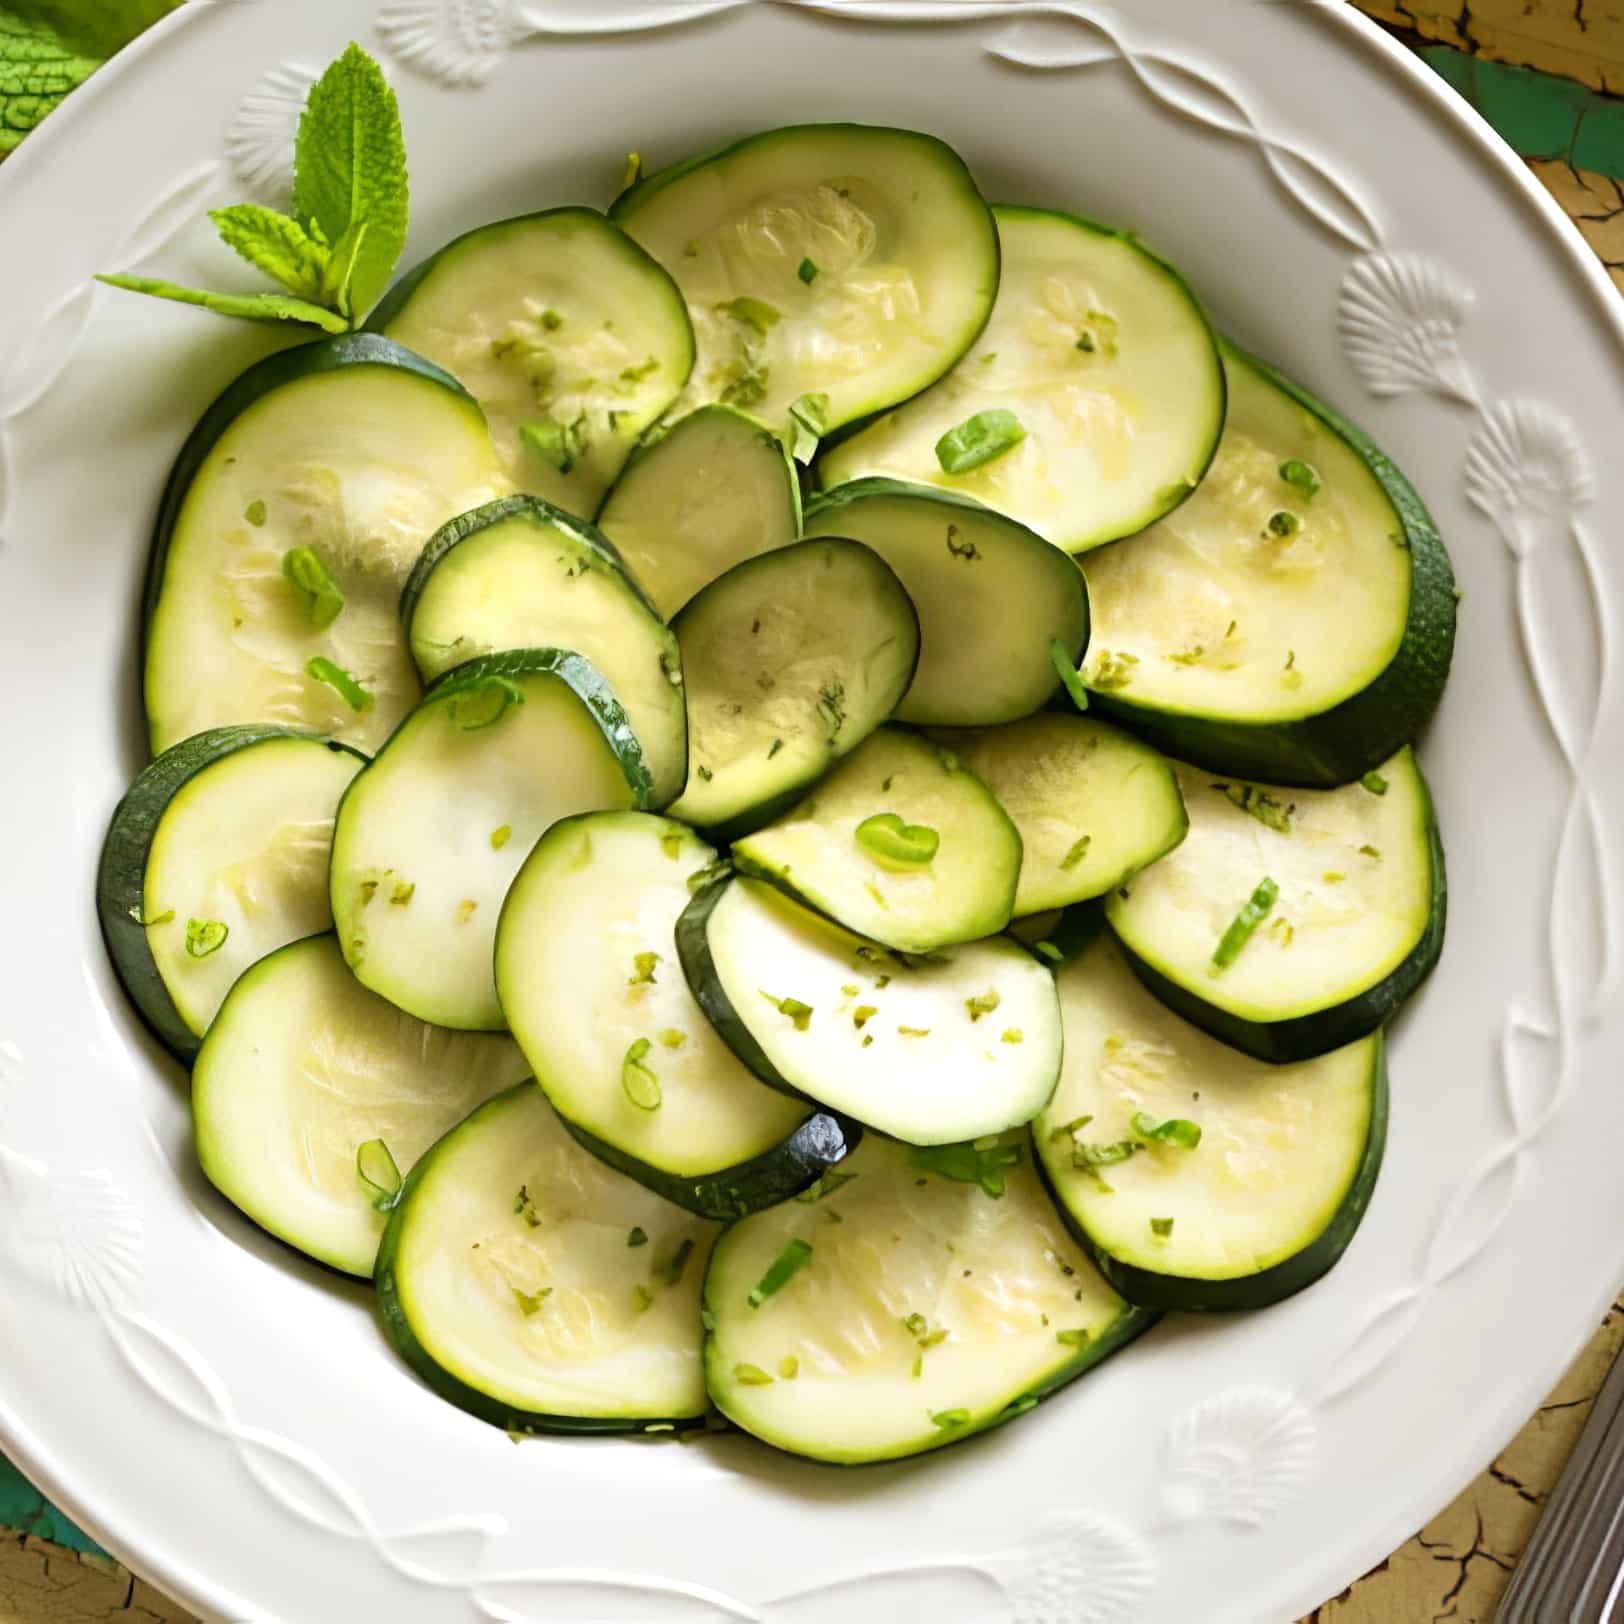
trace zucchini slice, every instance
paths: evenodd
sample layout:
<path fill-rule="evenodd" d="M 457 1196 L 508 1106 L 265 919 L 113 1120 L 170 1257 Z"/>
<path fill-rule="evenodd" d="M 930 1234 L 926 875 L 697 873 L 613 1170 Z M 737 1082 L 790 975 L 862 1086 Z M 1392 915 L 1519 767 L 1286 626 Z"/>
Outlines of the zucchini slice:
<path fill-rule="evenodd" d="M 819 479 L 826 487 L 871 474 L 929 483 L 966 494 L 1018 520 L 1069 553 L 1080 553 L 1141 529 L 1184 501 L 1208 467 L 1225 421 L 1225 385 L 1215 337 L 1199 303 L 1178 274 L 1131 235 L 1061 212 L 999 204 L 993 211 L 1002 245 L 1002 275 L 992 317 L 969 354 L 939 384 L 833 448 L 819 463 Z M 985 411 L 1014 414 L 1005 449 L 978 462 L 999 440 L 957 458 L 944 438 Z"/>
<path fill-rule="evenodd" d="M 793 809 L 731 848 L 737 869 L 767 880 L 856 933 L 894 949 L 918 954 L 998 933 L 1011 921 L 1022 864 L 1022 842 L 1015 825 L 984 783 L 944 749 L 916 735 L 890 727 L 878 729 Z"/>
<path fill-rule="evenodd" d="M 685 385 L 694 360 L 694 339 L 680 291 L 658 264 L 606 217 L 585 207 L 564 207 L 486 225 L 457 239 L 402 279 L 367 324 L 442 366 L 468 388 L 485 412 L 504 463 L 514 482 L 575 514 L 592 515 L 644 429 L 658 418 Z"/>
<path fill-rule="evenodd" d="M 1433 970 L 1442 949 L 1446 909 L 1445 864 L 1430 797 L 1413 753 L 1407 746 L 1361 782 L 1327 792 L 1230 781 L 1182 764 L 1176 769 L 1191 825 L 1184 843 L 1109 898 L 1106 914 L 1134 969 L 1163 1002 L 1203 1030 L 1258 1059 L 1281 1063 L 1307 1059 L 1353 1042 L 1382 1026 Z"/>
<path fill-rule="evenodd" d="M 495 975 L 503 1012 L 537 1079 L 568 1128 L 593 1152 L 668 1200 L 712 1218 L 733 1218 L 791 1196 L 845 1154 L 857 1131 L 758 1082 L 711 1029 L 686 986 L 674 943 L 675 923 L 691 898 L 690 882 L 717 860 L 716 850 L 682 824 L 637 812 L 599 812 L 563 819 L 542 836 L 512 885 L 502 912 L 495 947 Z"/>
<path fill-rule="evenodd" d="M 615 200 L 611 216 L 672 273 L 687 300 L 699 350 L 687 399 L 737 404 L 778 430 L 791 430 L 790 409 L 799 401 L 822 433 L 905 399 L 936 380 L 964 353 L 986 322 L 999 282 L 999 247 L 992 217 L 962 159 L 939 139 L 912 131 L 850 124 L 820 124 L 767 131 L 653 174 Z"/>
<path fill-rule="evenodd" d="M 346 960 L 360 981 L 420 1020 L 465 1030 L 502 1030 L 504 1023 L 491 967 L 498 917 L 511 881 L 536 840 L 558 818 L 587 810 L 641 807 L 650 801 L 651 782 L 624 712 L 594 668 L 578 655 L 556 650 L 522 650 L 471 661 L 440 680 L 351 786 L 339 809 L 333 840 L 330 879 L 332 912 Z"/>
<path fill-rule="evenodd" d="M 438 1138 L 476 1106 L 526 1075 L 522 1055 L 506 1036 L 453 1033 L 426 1026 L 365 989 L 348 971 L 331 933 L 284 946 L 250 967 L 232 987 L 198 1051 L 192 1079 L 192 1108 L 199 1161 L 209 1181 L 255 1223 L 291 1246 L 343 1273 L 371 1277 L 393 1185 Z"/>
<path fill-rule="evenodd" d="M 689 413 L 639 448 L 607 495 L 597 521 L 662 614 L 671 618 L 703 587 L 743 561 L 791 543 L 800 535 L 800 485 L 784 443 L 755 421 L 730 407 L 714 405 Z"/>
<path fill-rule="evenodd" d="M 697 1418 L 706 1410 L 698 1294 L 717 1227 L 668 1203 L 597 1160 L 570 1137 L 533 1083 L 523 1083 L 481 1106 L 430 1150 L 408 1179 L 379 1251 L 376 1274 L 381 1324 L 399 1353 L 437 1393 L 465 1410 L 511 1432 L 615 1432 Z"/>
<path fill-rule="evenodd" d="M 913 1145 L 941 1145 L 997 1133 L 1030 1121 L 1052 1093 L 1060 1066 L 1061 1031 L 1052 976 L 1011 937 L 995 936 L 921 957 L 894 954 L 870 944 L 759 881 L 739 877 L 699 892 L 678 922 L 676 944 L 689 987 L 712 1024 L 738 1056 L 760 1079 Z"/>
<path fill-rule="evenodd" d="M 471 658 L 506 650 L 555 647 L 580 653 L 598 670 L 627 714 L 653 781 L 655 805 L 679 794 L 686 776 L 687 724 L 677 641 L 605 538 L 590 525 L 537 498 L 507 497 L 448 523 L 426 546 L 402 592 L 401 613 L 416 664 L 426 683 Z"/>
<path fill-rule="evenodd" d="M 1022 856 L 1014 913 L 1025 916 L 1060 908 L 1105 894 L 1180 844 L 1189 824 L 1172 764 L 1148 746 L 1116 727 L 1092 717 L 1044 713 L 992 728 L 941 730 L 935 734 L 993 793 L 1020 833 Z"/>
<path fill-rule="evenodd" d="M 1451 664 L 1456 620 L 1454 578 L 1442 541 L 1420 497 L 1382 452 L 1352 424 L 1265 365 L 1225 345 L 1231 408 L 1213 468 L 1188 502 L 1149 531 L 1089 558 L 1087 572 L 1095 626 L 1082 677 L 1099 703 L 1169 752 L 1217 771 L 1316 788 L 1351 782 L 1416 736 L 1440 698 Z"/>
<path fill-rule="evenodd" d="M 886 720 L 910 685 L 919 658 L 920 634 L 913 603 L 887 564 L 869 548 L 835 537 L 794 544 L 737 565 L 698 594 L 673 622 L 681 651 L 688 706 L 690 777 L 671 814 L 725 837 L 764 821 Z"/>
<path fill-rule="evenodd" d="M 449 376 L 385 338 L 355 333 L 278 352 L 249 369 L 212 404 L 182 449 L 163 498 L 146 587 L 145 702 L 154 754 L 196 733 L 224 725 L 263 722 L 306 728 L 371 751 L 420 697 L 397 612 L 400 588 L 425 542 L 444 522 L 508 489 L 477 404 Z"/>
<path fill-rule="evenodd" d="M 1089 640 L 1089 603 L 1082 576 L 1074 564 L 1034 532 L 972 501 L 923 487 L 874 478 L 845 485 L 809 502 L 804 527 L 807 536 L 844 535 L 869 545 L 896 572 L 917 610 L 921 632 L 920 666 L 896 714 L 897 720 L 926 725 L 979 726 L 1014 720 L 1037 710 L 1057 691 L 1060 680 L 1050 649 L 1054 641 L 1075 660 Z"/>
<path fill-rule="evenodd" d="M 1351 1240 L 1371 1197 L 1383 1155 L 1388 1100 L 1382 1037 L 1378 1031 L 1312 1060 L 1277 1067 L 1242 1055 L 1184 1022 L 1139 985 L 1108 934 L 1100 934 L 1088 950 L 1057 972 L 1065 1027 L 1065 1059 L 1061 1083 L 1033 1130 L 1043 1170 L 1065 1216 L 1106 1277 L 1129 1300 L 1155 1309 L 1218 1310 L 1265 1307 L 1309 1285 L 1332 1267 Z"/>
<path fill-rule="evenodd" d="M 779 1449 L 823 1461 L 854 1465 L 936 1450 L 1023 1414 L 1155 1323 L 1156 1315 L 1128 1305 L 1089 1262 L 1048 1200 L 1029 1158 L 1030 1136 L 1022 1129 L 979 1148 L 951 1146 L 952 1156 L 918 1151 L 871 1135 L 818 1192 L 819 1199 L 785 1203 L 735 1224 L 716 1242 L 705 1284 L 707 1382 L 715 1404 L 738 1426 Z"/>
<path fill-rule="evenodd" d="M 174 745 L 142 772 L 116 808 L 102 852 L 96 893 L 100 923 L 116 972 L 140 1014 L 162 1043 L 181 1060 L 189 1060 L 232 985 L 248 966 L 280 946 L 331 928 L 327 870 L 336 807 L 367 758 L 343 745 L 282 728 L 247 726 L 212 730 Z"/>

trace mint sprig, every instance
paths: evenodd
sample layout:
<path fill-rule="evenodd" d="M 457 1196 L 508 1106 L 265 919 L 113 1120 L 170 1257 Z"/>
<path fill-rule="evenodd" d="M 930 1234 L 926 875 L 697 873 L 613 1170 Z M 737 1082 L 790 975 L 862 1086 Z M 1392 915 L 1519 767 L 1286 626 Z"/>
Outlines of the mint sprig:
<path fill-rule="evenodd" d="M 213 293 L 139 275 L 102 275 L 98 280 L 115 287 L 204 308 L 221 315 L 265 322 L 293 321 L 334 335 L 356 328 L 387 287 L 405 244 L 409 212 L 409 183 L 398 101 L 374 58 L 353 43 L 312 88 L 297 134 L 292 214 L 245 202 L 210 212 L 225 245 L 288 291 L 258 294 Z"/>

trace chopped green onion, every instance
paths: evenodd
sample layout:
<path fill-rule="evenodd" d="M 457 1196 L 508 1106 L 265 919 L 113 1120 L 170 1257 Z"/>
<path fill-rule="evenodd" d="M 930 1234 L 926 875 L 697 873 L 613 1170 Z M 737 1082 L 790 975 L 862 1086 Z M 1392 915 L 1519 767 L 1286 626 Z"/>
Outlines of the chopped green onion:
<path fill-rule="evenodd" d="M 955 1408 L 931 1413 L 930 1418 L 934 1425 L 943 1430 L 951 1430 L 968 1424 L 971 1418 L 968 1409 Z"/>
<path fill-rule="evenodd" d="M 1300 528 L 1300 521 L 1296 514 L 1285 510 L 1277 510 L 1270 515 L 1267 521 L 1267 530 L 1269 534 L 1281 538 L 1289 537 Z"/>
<path fill-rule="evenodd" d="M 1026 431 L 1014 413 L 1003 407 L 979 411 L 946 433 L 935 443 L 935 454 L 942 472 L 952 475 L 968 473 L 1007 453 L 1026 438 Z"/>
<path fill-rule="evenodd" d="M 338 618 L 345 606 L 345 595 L 325 563 L 313 549 L 302 546 L 291 549 L 283 556 L 281 569 L 284 577 L 303 597 L 311 623 L 318 628 L 325 628 Z"/>
<path fill-rule="evenodd" d="M 780 312 L 772 305 L 748 295 L 741 295 L 731 300 L 719 303 L 715 306 L 716 310 L 726 315 L 764 337 L 780 320 Z"/>
<path fill-rule="evenodd" d="M 832 1193 L 843 1185 L 855 1179 L 858 1175 L 832 1170 L 825 1172 L 810 1186 L 795 1197 L 797 1201 L 808 1204 L 816 1203 Z"/>
<path fill-rule="evenodd" d="M 964 1001 L 972 1023 L 978 1021 L 982 1016 L 993 1012 L 1000 1006 L 1001 998 L 996 989 L 989 989 L 986 993 L 968 998 Z"/>
<path fill-rule="evenodd" d="M 186 954 L 195 959 L 203 959 L 218 951 L 225 943 L 229 934 L 229 928 L 223 921 L 191 919 L 187 921 L 185 940 Z"/>
<path fill-rule="evenodd" d="M 661 1090 L 655 1074 L 642 1063 L 651 1046 L 648 1038 L 638 1038 L 629 1047 L 623 1061 L 621 1077 L 623 1092 L 633 1105 L 645 1111 L 653 1111 L 661 1105 Z"/>
<path fill-rule="evenodd" d="M 668 1287 L 675 1287 L 680 1281 L 685 1271 L 687 1263 L 694 1249 L 694 1241 L 690 1238 L 684 1238 L 678 1245 L 670 1259 L 656 1266 L 655 1272 Z"/>
<path fill-rule="evenodd" d="M 532 1294 L 524 1292 L 515 1287 L 510 1289 L 523 1315 L 528 1318 L 539 1311 L 545 1299 L 552 1294 L 553 1287 L 543 1288 Z"/>
<path fill-rule="evenodd" d="M 500 850 L 506 845 L 512 834 L 512 825 L 504 824 L 493 830 L 489 838 L 492 850 Z"/>
<path fill-rule="evenodd" d="M 1281 463 L 1278 470 L 1279 476 L 1284 483 L 1302 492 L 1306 500 L 1312 500 L 1321 488 L 1321 482 L 1314 468 L 1303 460 L 1292 458 Z"/>
<path fill-rule="evenodd" d="M 255 499 L 249 503 L 243 515 L 246 522 L 253 527 L 263 527 L 268 517 L 268 510 L 266 502 L 261 499 Z"/>
<path fill-rule="evenodd" d="M 813 1255 L 813 1248 L 803 1240 L 796 1238 L 789 1241 L 748 1296 L 749 1306 L 757 1309 L 770 1297 L 777 1294 L 796 1274 L 810 1263 Z"/>
<path fill-rule="evenodd" d="M 1001 1198 L 1006 1192 L 1005 1169 L 1020 1165 L 1024 1157 L 1020 1143 L 1006 1143 L 995 1139 L 984 1145 L 980 1142 L 916 1148 L 910 1154 L 910 1165 L 956 1182 L 976 1184 L 991 1199 Z"/>
<path fill-rule="evenodd" d="M 1385 795 L 1389 786 L 1387 780 L 1380 774 L 1373 770 L 1364 774 L 1360 780 L 1361 786 L 1374 795 L 1381 796 Z"/>
<path fill-rule="evenodd" d="M 1062 870 L 1070 870 L 1083 860 L 1086 856 L 1091 842 L 1091 836 L 1085 834 L 1072 844 L 1060 865 Z"/>
<path fill-rule="evenodd" d="M 1257 929 L 1272 910 L 1278 897 L 1278 885 L 1266 876 L 1257 886 L 1226 929 L 1213 953 L 1211 963 L 1214 971 L 1225 969 L 1234 962 Z"/>
<path fill-rule="evenodd" d="M 1144 1139 L 1178 1146 L 1185 1149 L 1194 1149 L 1201 1143 L 1202 1131 L 1198 1124 L 1188 1119 L 1170 1118 L 1160 1122 L 1141 1110 L 1133 1114 L 1130 1121 L 1134 1133 Z"/>
<path fill-rule="evenodd" d="M 1159 1237 L 1166 1237 L 1172 1233 L 1174 1226 L 1174 1219 L 1170 1217 L 1157 1218 L 1153 1217 L 1148 1221 L 1152 1232 Z"/>
<path fill-rule="evenodd" d="M 759 994 L 784 1015 L 792 1020 L 797 1030 L 802 1031 L 808 1030 L 812 1016 L 815 1012 L 814 1007 L 792 997 L 778 998 L 762 989 Z"/>
<path fill-rule="evenodd" d="M 803 256 L 797 268 L 797 276 L 803 284 L 811 284 L 818 275 L 818 268 L 815 262 Z"/>
<path fill-rule="evenodd" d="M 1051 638 L 1049 645 L 1050 658 L 1069 697 L 1080 711 L 1087 711 L 1089 707 L 1089 696 L 1080 672 L 1065 645 L 1057 638 Z"/>
<path fill-rule="evenodd" d="M 452 725 L 463 731 L 476 731 L 495 724 L 506 714 L 510 706 L 524 703 L 524 691 L 517 683 L 506 677 L 492 675 L 483 678 L 456 692 L 450 700 L 448 711 Z"/>
<path fill-rule="evenodd" d="M 641 1227 L 632 1227 L 628 1235 L 627 1244 L 628 1248 L 637 1248 L 647 1244 L 649 1238 L 647 1234 Z"/>
<path fill-rule="evenodd" d="M 655 968 L 661 961 L 661 955 L 651 950 L 634 954 L 634 975 L 628 979 L 628 985 L 656 984 Z"/>
<path fill-rule="evenodd" d="M 358 713 L 366 711 L 373 704 L 373 696 L 349 673 L 325 657 L 317 655 L 308 659 L 305 670 L 310 677 L 334 689 L 351 709 Z"/>
<path fill-rule="evenodd" d="M 1290 834 L 1290 818 L 1293 808 L 1285 806 L 1269 794 L 1253 785 L 1236 783 L 1214 783 L 1212 787 L 1220 791 L 1235 806 L 1272 830 L 1284 834 Z"/>
<path fill-rule="evenodd" d="M 1062 1345 L 1078 1347 L 1085 1345 L 1090 1339 L 1090 1332 L 1086 1329 L 1067 1329 L 1056 1332 L 1056 1341 Z"/>
<path fill-rule="evenodd" d="M 356 1154 L 356 1167 L 358 1178 L 367 1192 L 370 1203 L 375 1210 L 381 1213 L 391 1210 L 397 1201 L 403 1182 L 399 1168 L 383 1139 L 378 1138 L 361 1143 Z"/>
<path fill-rule="evenodd" d="M 748 1363 L 736 1363 L 733 1370 L 734 1379 L 742 1385 L 759 1386 L 773 1384 L 773 1377 L 759 1367 Z"/>
<path fill-rule="evenodd" d="M 899 814 L 887 812 L 871 816 L 856 826 L 855 837 L 857 843 L 885 866 L 916 867 L 931 863 L 940 848 L 940 836 L 937 830 L 926 825 L 908 824 Z"/>

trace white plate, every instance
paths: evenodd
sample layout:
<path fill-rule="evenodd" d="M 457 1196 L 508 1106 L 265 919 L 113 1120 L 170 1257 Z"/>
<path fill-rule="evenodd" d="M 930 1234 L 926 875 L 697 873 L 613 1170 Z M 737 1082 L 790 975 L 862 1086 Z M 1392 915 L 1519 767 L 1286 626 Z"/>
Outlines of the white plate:
<path fill-rule="evenodd" d="M 1621 568 L 1604 516 L 1624 511 L 1619 305 L 1587 251 L 1519 164 L 1394 45 L 1343 7 L 1234 0 L 1134 0 L 1131 5 L 847 3 L 832 17 L 796 0 L 194 0 L 58 114 L 0 173 L 0 641 L 6 671 L 0 837 L 8 868 L 0 971 L 0 1443 L 123 1558 L 205 1615 L 311 1624 L 367 1618 L 832 1624 L 1282 1621 L 1310 1608 L 1407 1536 L 1488 1460 L 1554 1380 L 1614 1292 L 1624 1223 L 1624 1008 L 1615 995 L 1622 719 L 1608 680 Z M 339 1285 L 254 1232 L 202 1184 L 190 1155 L 183 1079 L 140 1034 L 105 964 L 90 898 L 104 820 L 140 759 L 133 638 L 148 528 L 168 461 L 200 407 L 270 340 L 261 332 L 89 286 L 91 271 L 142 268 L 190 278 L 236 274 L 198 219 L 204 206 L 285 186 L 292 116 L 309 75 L 354 36 L 381 51 L 402 92 L 415 180 L 414 256 L 479 221 L 563 201 L 607 201 L 631 147 L 656 164 L 735 133 L 795 119 L 856 118 L 932 129 L 963 151 L 991 196 L 1058 204 L 1137 228 L 1184 270 L 1230 332 L 1357 416 L 1400 458 L 1440 519 L 1465 590 L 1455 677 L 1424 752 L 1448 840 L 1453 915 L 1443 966 L 1396 1033 L 1389 1156 L 1365 1227 L 1330 1278 L 1272 1312 L 1220 1322 L 1171 1321 L 1021 1425 L 924 1462 L 847 1473 L 791 1462 L 741 1439 L 691 1446 L 560 1440 L 514 1444 L 430 1395 L 381 1345 L 362 1289 Z"/>

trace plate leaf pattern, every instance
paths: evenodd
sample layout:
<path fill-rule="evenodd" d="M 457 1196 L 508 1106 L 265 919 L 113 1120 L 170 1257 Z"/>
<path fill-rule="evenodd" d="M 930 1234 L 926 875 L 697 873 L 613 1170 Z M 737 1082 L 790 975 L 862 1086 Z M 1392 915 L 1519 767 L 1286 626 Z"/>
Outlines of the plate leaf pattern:
<path fill-rule="evenodd" d="M 1163 1499 L 1170 1513 L 1181 1519 L 1209 1516 L 1234 1525 L 1256 1528 L 1285 1503 L 1307 1474 L 1315 1445 L 1316 1430 L 1308 1413 L 1294 1395 L 1271 1387 L 1256 1385 L 1231 1388 L 1191 1408 L 1169 1425 Z"/>

